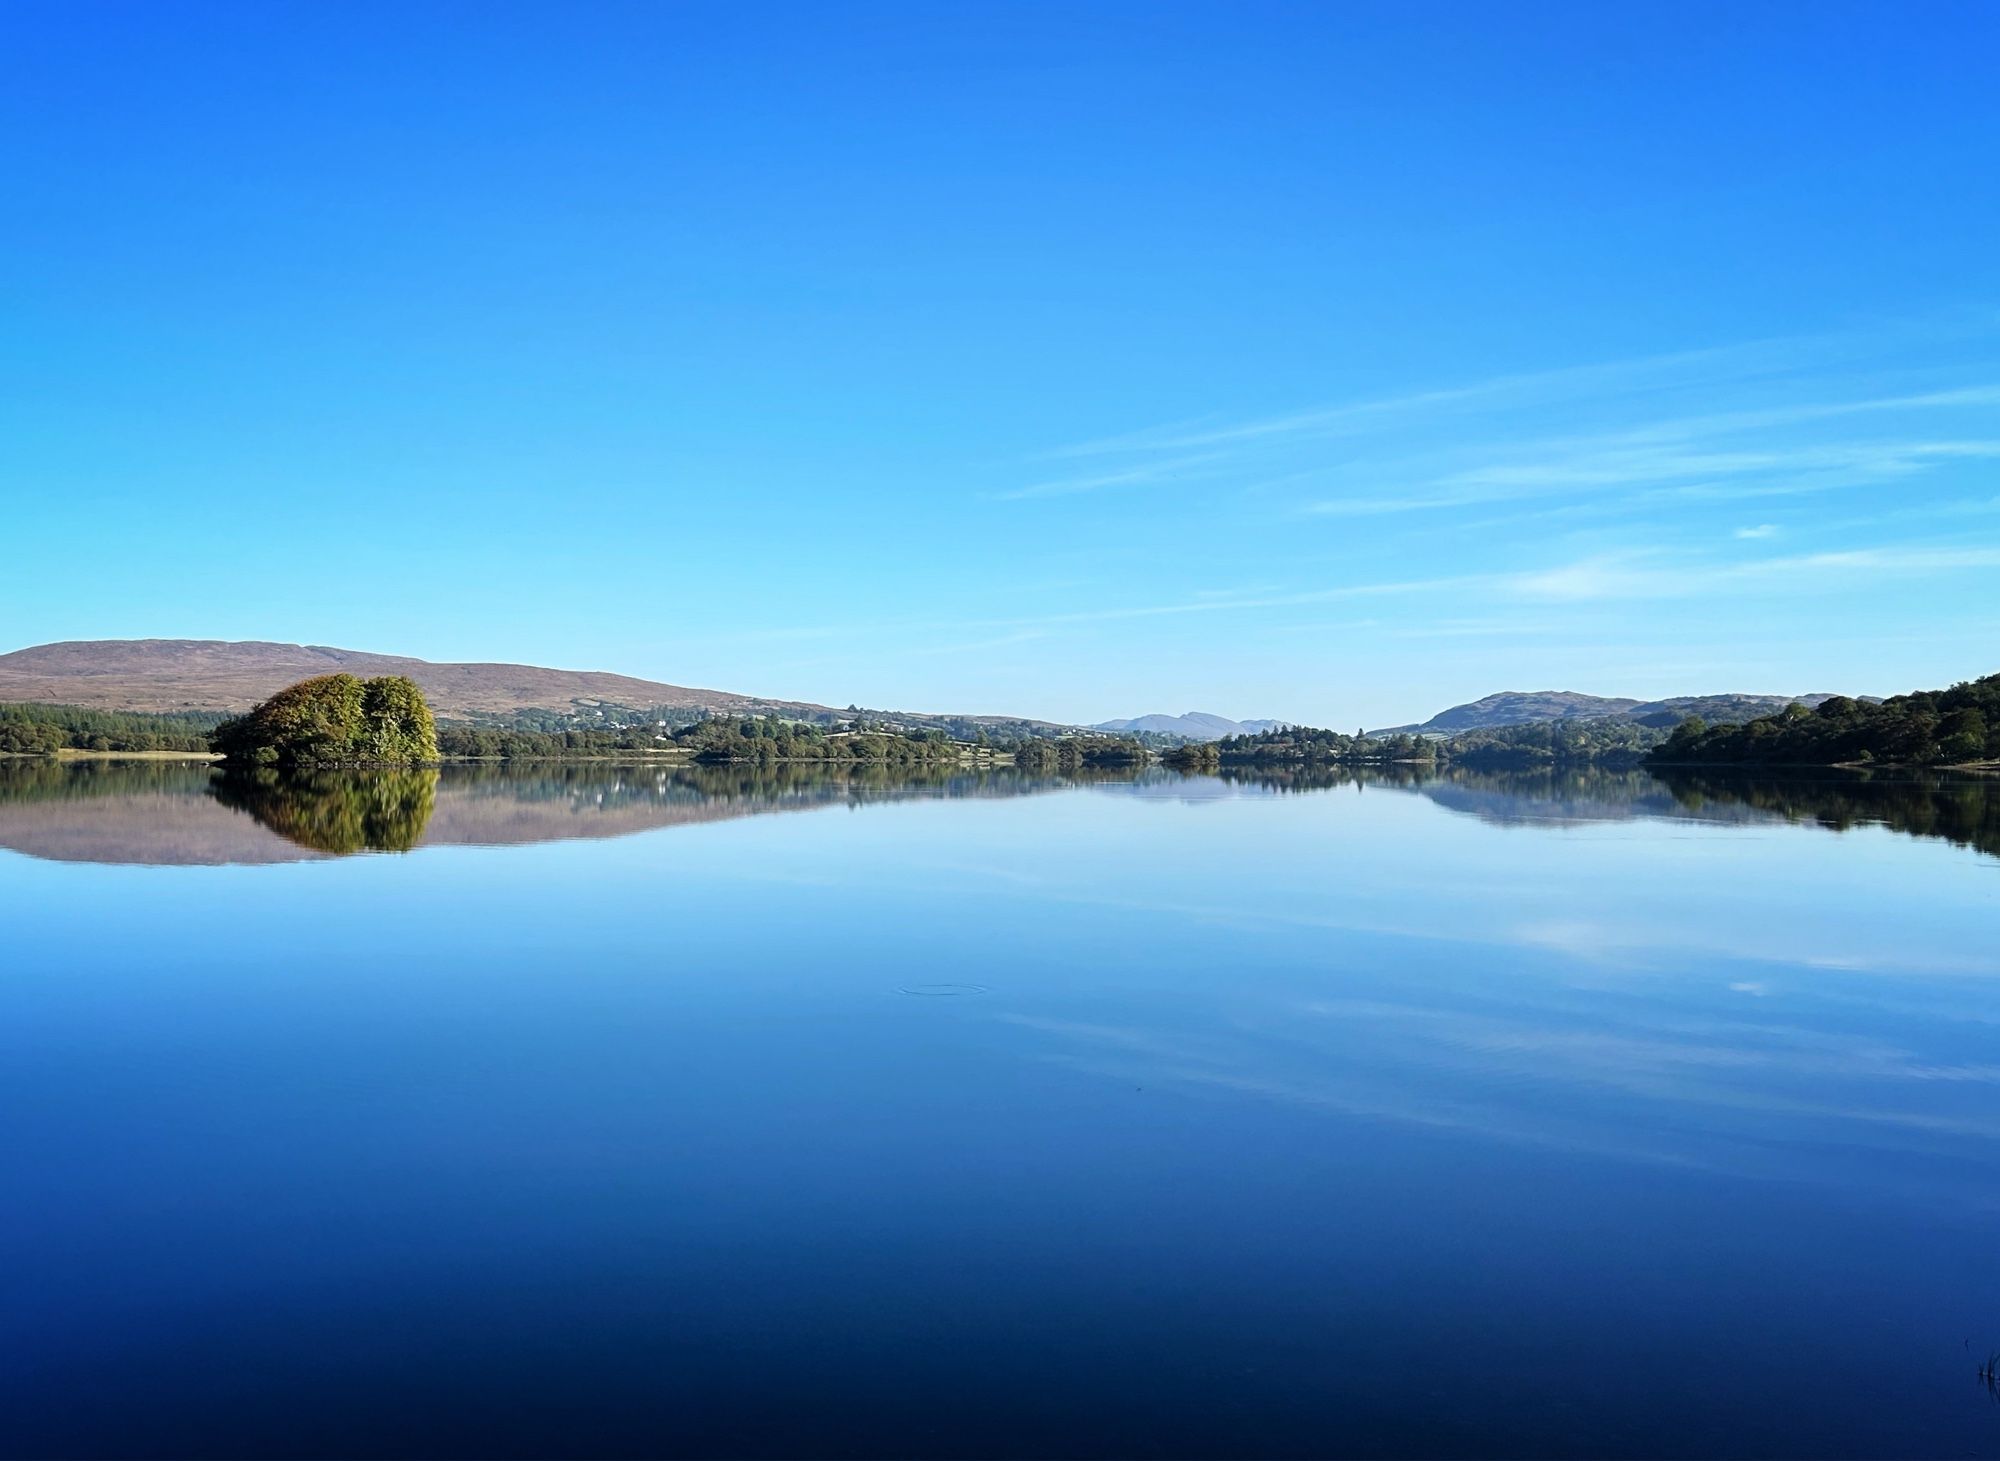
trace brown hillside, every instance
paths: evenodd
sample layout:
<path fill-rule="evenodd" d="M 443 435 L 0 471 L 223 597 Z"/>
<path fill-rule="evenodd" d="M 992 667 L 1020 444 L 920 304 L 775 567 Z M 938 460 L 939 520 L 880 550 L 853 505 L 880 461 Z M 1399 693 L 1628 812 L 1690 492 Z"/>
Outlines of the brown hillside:
<path fill-rule="evenodd" d="M 536 708 L 564 710 L 583 700 L 640 708 L 667 706 L 739 712 L 823 707 L 654 682 L 606 672 L 560 670 L 515 664 L 441 663 L 327 647 L 263 642 L 160 640 L 65 641 L 0 655 L 0 701 L 34 701 L 113 709 L 160 711 L 192 709 L 243 710 L 301 678 L 343 671 L 365 676 L 400 674 L 416 680 L 435 710 L 446 716 Z"/>

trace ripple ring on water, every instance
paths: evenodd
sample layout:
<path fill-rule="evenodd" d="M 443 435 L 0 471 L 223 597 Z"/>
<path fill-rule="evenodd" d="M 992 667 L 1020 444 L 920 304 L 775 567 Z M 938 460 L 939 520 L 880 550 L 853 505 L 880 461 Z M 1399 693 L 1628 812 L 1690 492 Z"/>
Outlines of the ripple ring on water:
<path fill-rule="evenodd" d="M 933 983 L 901 987 L 899 993 L 923 997 L 953 997 L 988 993 L 988 986 L 969 983 Z"/>

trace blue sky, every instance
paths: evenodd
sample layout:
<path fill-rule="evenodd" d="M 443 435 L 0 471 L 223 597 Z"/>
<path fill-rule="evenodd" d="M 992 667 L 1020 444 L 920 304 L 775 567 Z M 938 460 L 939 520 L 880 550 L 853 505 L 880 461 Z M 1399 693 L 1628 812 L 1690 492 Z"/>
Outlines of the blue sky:
<path fill-rule="evenodd" d="M 11 5 L 0 23 L 0 649 L 63 638 L 165 636 L 289 639 L 449 659 L 511 659 L 867 706 L 1021 712 L 1072 721 L 1193 708 L 1339 724 L 1389 724 L 1503 687 L 1649 696 L 1722 690 L 1890 692 L 2000 670 L 2000 86 L 2000 10 L 1989 4 L 1786 5 Z"/>

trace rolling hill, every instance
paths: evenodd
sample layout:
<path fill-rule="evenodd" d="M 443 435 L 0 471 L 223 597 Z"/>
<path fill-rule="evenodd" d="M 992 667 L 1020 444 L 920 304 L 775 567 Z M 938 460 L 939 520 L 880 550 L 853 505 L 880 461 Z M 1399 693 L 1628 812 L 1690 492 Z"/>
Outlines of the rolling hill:
<path fill-rule="evenodd" d="M 1563 691 L 1501 692 L 1442 711 L 1425 722 L 1370 731 L 1371 736 L 1402 734 L 1447 735 L 1459 732 L 1570 719 L 1622 719 L 1668 729 L 1690 714 L 1715 722 L 1740 722 L 1781 711 L 1795 701 L 1812 707 L 1831 697 L 1827 691 L 1796 695 L 1727 693 L 1644 701 Z"/>
<path fill-rule="evenodd" d="M 524 709 L 572 710 L 580 703 L 633 707 L 703 708 L 728 713 L 826 709 L 812 705 L 649 681 L 607 672 L 562 670 L 503 663 L 443 663 L 328 647 L 254 641 L 174 640 L 66 641 L 0 654 L 0 701 L 35 701 L 120 710 L 243 710 L 299 679 L 333 673 L 409 675 L 441 715 L 503 714 Z"/>
<path fill-rule="evenodd" d="M 703 710 L 725 715 L 774 714 L 824 720 L 845 713 L 819 704 L 650 681 L 604 671 L 573 671 L 510 663 L 446 663 L 331 647 L 256 641 L 145 639 L 59 642 L 0 654 L 0 703 L 36 702 L 119 711 L 242 711 L 304 677 L 344 672 L 361 676 L 406 675 L 418 683 L 435 712 L 445 719 L 502 718 L 521 712 L 557 712 L 589 719 L 616 711 Z M 964 735 L 974 727 L 1002 732 L 1063 733 L 1076 728 L 1017 716 L 864 709 L 867 718 L 888 726 L 933 726 Z"/>

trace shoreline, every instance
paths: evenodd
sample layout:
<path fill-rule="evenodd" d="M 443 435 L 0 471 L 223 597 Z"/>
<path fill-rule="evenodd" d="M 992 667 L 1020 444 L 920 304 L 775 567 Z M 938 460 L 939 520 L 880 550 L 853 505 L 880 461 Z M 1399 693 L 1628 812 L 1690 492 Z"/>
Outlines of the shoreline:
<path fill-rule="evenodd" d="M 1639 769 L 1670 769 L 1681 770 L 1720 769 L 1736 771 L 1823 771 L 1827 770 L 1917 772 L 1977 772 L 2000 771 L 2000 760 L 1984 760 L 1952 763 L 1860 762 L 1814 763 L 1798 762 L 1702 761 L 1642 761 Z"/>

